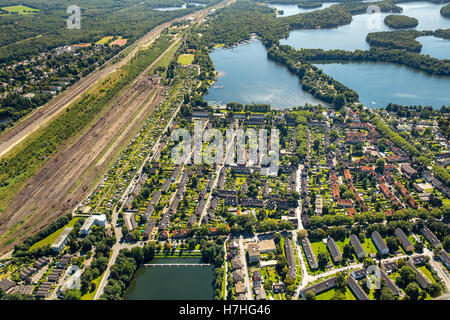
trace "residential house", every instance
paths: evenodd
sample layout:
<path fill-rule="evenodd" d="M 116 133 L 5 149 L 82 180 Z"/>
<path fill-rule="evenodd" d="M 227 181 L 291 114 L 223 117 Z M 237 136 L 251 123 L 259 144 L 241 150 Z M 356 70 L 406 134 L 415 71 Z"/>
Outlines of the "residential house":
<path fill-rule="evenodd" d="M 421 231 L 423 235 L 430 244 L 436 249 L 440 249 L 442 248 L 442 244 L 439 240 L 431 231 L 428 227 L 424 225 Z"/>
<path fill-rule="evenodd" d="M 414 250 L 414 246 L 405 234 L 402 229 L 398 228 L 396 228 L 394 233 L 399 240 L 401 245 L 405 251 L 405 252 L 410 253 Z"/>
<path fill-rule="evenodd" d="M 327 247 L 331 254 L 332 260 L 336 263 L 341 261 L 342 259 L 342 255 L 336 243 L 332 237 L 328 237 L 327 242 Z"/>
<path fill-rule="evenodd" d="M 368 296 L 367 295 L 354 278 L 350 276 L 351 277 L 347 277 L 347 284 L 351 290 L 358 300 L 370 300 Z"/>
<path fill-rule="evenodd" d="M 354 247 L 356 254 L 356 256 L 359 258 L 357 259 L 362 259 L 367 256 L 367 255 L 359 240 L 359 238 L 354 234 L 352 234 L 349 241 L 352 246 Z"/>
<path fill-rule="evenodd" d="M 372 232 L 371 238 L 380 254 L 385 255 L 389 253 L 389 250 L 386 244 L 377 230 L 376 232 L 376 230 Z"/>
<path fill-rule="evenodd" d="M 302 246 L 309 265 L 312 270 L 317 269 L 318 267 L 318 263 L 313 250 L 310 242 L 308 237 L 306 237 L 302 239 Z"/>
<path fill-rule="evenodd" d="M 321 293 L 329 290 L 337 286 L 337 279 L 336 277 L 332 277 L 313 285 L 306 288 L 300 291 L 300 296 L 305 299 L 307 291 L 312 291 L 315 295 L 319 295 Z"/>

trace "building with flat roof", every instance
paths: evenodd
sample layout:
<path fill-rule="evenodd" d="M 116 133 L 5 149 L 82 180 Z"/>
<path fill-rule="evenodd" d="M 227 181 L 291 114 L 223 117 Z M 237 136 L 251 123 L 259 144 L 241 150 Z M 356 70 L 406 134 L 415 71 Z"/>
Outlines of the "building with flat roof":
<path fill-rule="evenodd" d="M 80 229 L 80 232 L 82 236 L 88 235 L 90 231 L 92 226 L 95 225 L 104 227 L 106 226 L 107 218 L 105 214 L 101 214 L 103 215 L 93 215 L 87 218 Z"/>
<path fill-rule="evenodd" d="M 249 260 L 249 262 L 259 262 L 260 258 L 260 256 L 259 245 L 256 243 L 250 243 L 247 245 L 247 249 Z"/>
<path fill-rule="evenodd" d="M 259 242 L 259 249 L 260 253 L 265 253 L 272 252 L 276 251 L 276 246 L 273 239 L 267 239 L 269 240 L 264 240 Z"/>
<path fill-rule="evenodd" d="M 57 252 L 61 252 L 68 240 L 70 232 L 74 229 L 71 227 L 66 227 L 61 233 L 52 245 L 51 248 L 52 251 Z"/>

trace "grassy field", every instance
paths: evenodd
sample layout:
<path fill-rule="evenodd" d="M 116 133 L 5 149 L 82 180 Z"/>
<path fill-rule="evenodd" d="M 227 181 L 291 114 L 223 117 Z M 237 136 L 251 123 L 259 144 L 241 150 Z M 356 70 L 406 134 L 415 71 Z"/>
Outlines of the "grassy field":
<path fill-rule="evenodd" d="M 13 6 L 9 6 L 3 7 L 1 9 L 9 12 L 9 14 L 13 13 L 22 14 L 32 14 L 40 12 L 38 11 L 40 10 L 36 9 L 21 5 L 17 5 Z"/>
<path fill-rule="evenodd" d="M 192 63 L 194 59 L 194 55 L 192 54 L 181 54 L 178 58 L 178 63 L 182 65 L 188 65 L 192 64 Z"/>
<path fill-rule="evenodd" d="M 106 36 L 104 37 L 95 43 L 100 44 L 105 44 L 111 41 L 114 37 L 112 36 Z"/>
<path fill-rule="evenodd" d="M 91 281 L 93 282 L 90 283 L 95 283 L 96 286 L 94 291 L 90 292 L 89 292 L 81 297 L 81 300 L 94 300 L 94 298 L 100 283 L 103 277 L 104 273 L 97 278 Z"/>
<path fill-rule="evenodd" d="M 336 290 L 335 288 L 330 290 L 329 290 L 316 296 L 316 300 L 332 300 L 335 294 Z M 351 289 L 347 289 L 345 295 L 345 300 L 356 300 L 355 296 L 354 296 L 350 290 Z"/>
<path fill-rule="evenodd" d="M 52 245 L 53 243 L 58 237 L 66 227 L 72 227 L 75 225 L 76 221 L 80 219 L 81 218 L 78 217 L 74 218 L 65 226 L 59 229 L 52 234 L 38 242 L 37 242 L 30 247 L 30 250 L 36 249 L 44 246 L 48 244 L 48 245 Z"/>
<path fill-rule="evenodd" d="M 368 255 L 372 254 L 376 254 L 377 252 L 377 250 L 373 242 L 370 238 L 366 238 L 364 242 L 361 243 L 362 247 L 363 247 L 367 254 Z"/>
<path fill-rule="evenodd" d="M 436 283 L 436 281 L 432 275 L 429 269 L 424 265 L 423 266 L 419 266 L 418 269 L 422 271 L 425 276 L 433 283 Z"/>

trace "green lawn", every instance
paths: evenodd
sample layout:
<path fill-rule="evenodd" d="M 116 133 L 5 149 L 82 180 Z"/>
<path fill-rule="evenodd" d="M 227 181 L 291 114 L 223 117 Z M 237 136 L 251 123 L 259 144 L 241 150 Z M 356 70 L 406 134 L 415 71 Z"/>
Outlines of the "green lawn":
<path fill-rule="evenodd" d="M 30 247 L 30 251 L 44 246 L 48 244 L 49 245 L 51 246 L 58 237 L 66 227 L 73 227 L 78 219 L 81 219 L 78 217 L 71 219 L 67 225 L 59 229 L 52 234 L 45 238 L 37 242 Z"/>
<path fill-rule="evenodd" d="M 312 242 L 311 245 L 313 249 L 315 256 L 317 257 L 320 252 L 323 252 L 328 253 L 328 250 L 325 244 L 321 241 L 317 242 Z"/>
<path fill-rule="evenodd" d="M 40 10 L 36 9 L 21 5 L 16 5 L 14 6 L 10 6 L 2 7 L 1 9 L 9 12 L 9 13 L 28 14 L 32 14 L 40 12 L 38 11 Z"/>
<path fill-rule="evenodd" d="M 182 65 L 187 65 L 192 64 L 192 63 L 194 59 L 194 55 L 192 54 L 181 54 L 178 58 L 178 63 Z"/>
<path fill-rule="evenodd" d="M 429 269 L 424 265 L 417 268 L 422 271 L 425 276 L 429 278 L 429 279 L 432 283 L 436 283 L 436 281 L 432 275 Z"/>
<path fill-rule="evenodd" d="M 93 280 L 92 279 L 92 283 L 95 283 L 96 287 L 94 288 L 96 288 L 93 292 L 89 292 L 81 297 L 81 300 L 94 300 L 95 295 L 98 289 L 100 283 L 103 277 L 104 273 L 97 278 Z"/>
<path fill-rule="evenodd" d="M 370 238 L 366 238 L 364 242 L 361 243 L 362 247 L 363 247 L 367 254 L 368 255 L 373 254 L 371 253 L 376 254 L 377 252 L 377 250 L 373 242 Z"/>
<path fill-rule="evenodd" d="M 107 43 L 115 37 L 112 36 L 106 36 L 101 39 L 102 40 L 97 41 L 97 44 L 105 44 Z"/>
<path fill-rule="evenodd" d="M 316 300 L 330 300 L 334 297 L 336 290 L 335 288 L 332 289 L 327 291 L 316 296 Z M 347 289 L 345 295 L 345 300 L 356 300 L 355 296 L 352 293 L 350 289 Z"/>

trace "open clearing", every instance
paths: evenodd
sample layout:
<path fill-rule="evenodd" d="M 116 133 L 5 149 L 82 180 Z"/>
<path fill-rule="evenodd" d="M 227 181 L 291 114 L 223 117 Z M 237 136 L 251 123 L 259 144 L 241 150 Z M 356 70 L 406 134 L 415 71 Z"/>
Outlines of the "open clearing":
<path fill-rule="evenodd" d="M 181 54 L 178 58 L 178 63 L 182 65 L 188 65 L 192 64 L 192 63 L 194 59 L 194 55 L 192 54 Z"/>
<path fill-rule="evenodd" d="M 106 44 L 115 37 L 112 36 L 106 36 L 104 37 L 95 43 L 100 44 Z"/>
<path fill-rule="evenodd" d="M 1 9 L 9 12 L 9 14 L 30 14 L 39 13 L 39 11 L 40 10 L 21 5 L 16 5 L 14 6 L 10 6 L 2 7 Z"/>

